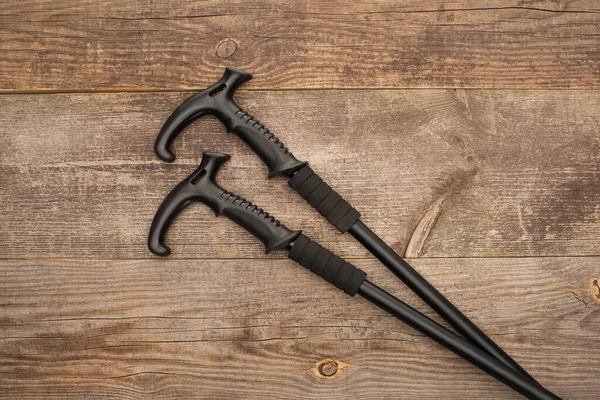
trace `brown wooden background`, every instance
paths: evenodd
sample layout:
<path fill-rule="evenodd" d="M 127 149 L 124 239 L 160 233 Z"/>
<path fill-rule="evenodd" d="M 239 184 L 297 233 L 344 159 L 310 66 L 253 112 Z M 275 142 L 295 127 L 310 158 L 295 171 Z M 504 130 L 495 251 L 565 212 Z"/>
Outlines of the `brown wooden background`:
<path fill-rule="evenodd" d="M 205 208 L 195 205 L 182 214 L 167 237 L 175 253 L 164 261 L 148 254 L 145 238 L 153 213 L 168 190 L 197 166 L 202 150 L 225 151 L 234 156 L 220 178 L 223 185 L 265 207 L 290 227 L 297 227 L 367 271 L 372 280 L 418 308 L 427 309 L 348 235 L 341 236 L 280 180 L 266 181 L 266 169 L 244 144 L 210 117 L 190 125 L 174 145 L 179 158 L 173 166 L 160 162 L 152 152 L 153 140 L 166 117 L 185 97 L 217 80 L 226 65 L 248 70 L 256 77 L 238 92 L 237 99 L 363 213 L 364 220 L 548 388 L 568 400 L 597 398 L 600 368 L 600 4 L 596 1 L 412 1 L 352 2 L 308 0 L 289 3 L 266 0 L 236 1 L 74 1 L 5 0 L 0 5 L 0 393 L 2 399 L 58 398 L 161 399 L 203 398 L 320 399 L 512 399 L 516 394 L 361 299 L 350 299 L 279 254 L 264 256 L 261 244 L 227 220 L 217 219 Z"/>

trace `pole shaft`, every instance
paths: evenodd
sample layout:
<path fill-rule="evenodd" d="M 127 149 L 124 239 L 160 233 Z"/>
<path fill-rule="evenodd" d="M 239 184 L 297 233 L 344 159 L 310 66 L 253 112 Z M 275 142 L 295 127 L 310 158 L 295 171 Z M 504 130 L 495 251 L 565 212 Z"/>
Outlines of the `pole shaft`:
<path fill-rule="evenodd" d="M 528 373 L 447 299 L 438 291 L 423 277 L 372 231 L 359 219 L 348 231 L 366 248 L 423 300 L 459 333 L 468 340 L 503 363 L 531 380 L 536 381 Z"/>
<path fill-rule="evenodd" d="M 543 388 L 539 384 L 508 367 L 494 357 L 440 325 L 367 280 L 359 288 L 358 294 L 370 302 L 404 322 L 482 370 L 530 399 L 537 400 L 560 400 L 560 398 Z"/>

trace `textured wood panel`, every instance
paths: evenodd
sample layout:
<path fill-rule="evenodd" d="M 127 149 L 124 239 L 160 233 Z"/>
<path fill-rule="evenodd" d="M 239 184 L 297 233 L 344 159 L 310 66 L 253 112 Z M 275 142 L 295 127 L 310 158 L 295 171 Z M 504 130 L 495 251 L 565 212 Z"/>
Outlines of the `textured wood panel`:
<path fill-rule="evenodd" d="M 194 2 L 183 0 L 155 1 L 67 1 L 7 0 L 0 3 L 0 90 L 11 91 L 64 90 L 130 90 L 181 89 L 204 87 L 215 80 L 215 72 L 228 65 L 244 68 L 256 75 L 251 88 L 461 87 L 510 88 L 598 88 L 600 84 L 600 11 L 595 0 L 565 1 L 469 1 L 463 0 L 420 2 L 413 1 L 353 2 L 331 1 L 283 2 L 272 0 Z"/>
<path fill-rule="evenodd" d="M 593 91 L 378 90 L 241 92 L 238 100 L 280 136 L 299 158 L 309 160 L 314 169 L 363 213 L 363 220 L 399 251 L 411 257 L 437 257 L 599 255 L 600 242 L 600 93 Z M 152 216 L 169 189 L 195 169 L 203 150 L 228 152 L 234 156 L 219 178 L 222 185 L 262 206 L 291 227 L 305 229 L 306 233 L 348 258 L 368 255 L 350 236 L 341 236 L 281 180 L 266 181 L 266 169 L 249 148 L 212 118 L 194 122 L 174 143 L 179 159 L 173 166 L 157 160 L 152 149 L 155 136 L 166 117 L 188 93 L 144 94 L 13 95 L 0 97 L 0 231 L 0 253 L 2 257 L 62 257 L 125 258 L 150 257 L 144 243 Z M 216 219 L 206 207 L 195 205 L 178 217 L 168 238 L 177 258 L 263 258 L 260 243 L 228 220 Z"/>
<path fill-rule="evenodd" d="M 280 398 L 297 399 L 382 398 L 515 399 L 514 392 L 358 297 L 352 299 L 289 260 L 167 261 L 4 260 L 0 264 L 0 398 L 12 399 L 57 398 L 168 399 L 191 398 Z M 593 281 L 600 276 L 599 258 L 529 258 L 521 259 L 437 259 L 415 260 L 416 267 L 545 385 L 565 399 L 590 399 L 596 395 L 600 368 L 600 291 Z M 423 305 L 377 262 L 361 260 L 356 264 L 370 273 L 369 278 L 420 309 Z M 323 378 L 314 367 L 327 358 L 338 361 L 340 369 L 331 379 Z"/>

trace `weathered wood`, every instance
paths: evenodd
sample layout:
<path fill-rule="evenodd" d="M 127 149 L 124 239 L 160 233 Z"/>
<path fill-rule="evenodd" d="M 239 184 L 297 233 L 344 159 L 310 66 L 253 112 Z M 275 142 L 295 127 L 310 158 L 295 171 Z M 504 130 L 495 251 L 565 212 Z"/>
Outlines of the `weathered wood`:
<path fill-rule="evenodd" d="M 315 170 L 362 212 L 364 221 L 397 250 L 411 257 L 597 255 L 600 247 L 600 93 L 593 91 L 472 91 L 439 90 L 421 91 L 360 91 L 240 92 L 238 101 L 257 114 L 302 159 L 308 159 Z M 174 144 L 179 158 L 173 166 L 157 160 L 152 149 L 155 136 L 166 117 L 188 93 L 140 94 L 15 95 L 0 97 L 0 208 L 0 256 L 5 257 L 62 257 L 129 258 L 149 257 L 145 239 L 154 212 L 170 188 L 194 170 L 203 150 L 224 151 L 234 156 L 219 178 L 222 185 L 261 205 L 292 228 L 303 229 L 310 236 L 349 258 L 368 255 L 351 237 L 340 235 L 281 180 L 266 181 L 266 169 L 248 147 L 211 117 L 190 125 Z M 226 219 L 217 218 L 205 207 L 197 205 L 184 212 L 175 223 L 168 239 L 176 257 L 223 258 L 264 257 L 259 242 Z"/>
<path fill-rule="evenodd" d="M 193 398 L 284 398 L 289 399 L 328 398 L 382 398 L 514 399 L 516 394 L 426 338 L 357 297 L 352 299 L 292 262 L 281 260 L 146 261 L 8 260 L 0 262 L 0 398 L 13 399 L 55 398 L 170 399 Z M 596 396 L 600 367 L 600 293 L 592 281 L 600 277 L 599 258 L 528 258 L 520 259 L 437 259 L 415 260 L 416 267 L 549 389 L 566 399 L 588 399 Z M 424 311 L 424 306 L 376 261 L 359 260 L 356 264 L 367 271 L 372 280 Z M 317 364 L 327 358 L 339 361 L 339 372 L 328 379 L 319 376 Z"/>
<path fill-rule="evenodd" d="M 463 0 L 419 2 L 410 1 L 354 2 L 329 1 L 289 2 L 258 0 L 222 3 L 216 0 L 197 2 L 174 0 L 155 2 L 123 0 L 69 1 L 6 0 L 0 3 L 0 91 L 85 90 L 140 90 L 200 88 L 212 83 L 224 65 L 231 65 L 246 69 L 255 74 L 251 88 L 459 87 L 512 88 L 600 88 L 600 11 L 595 0 L 568 1 L 497 1 L 475 2 Z"/>

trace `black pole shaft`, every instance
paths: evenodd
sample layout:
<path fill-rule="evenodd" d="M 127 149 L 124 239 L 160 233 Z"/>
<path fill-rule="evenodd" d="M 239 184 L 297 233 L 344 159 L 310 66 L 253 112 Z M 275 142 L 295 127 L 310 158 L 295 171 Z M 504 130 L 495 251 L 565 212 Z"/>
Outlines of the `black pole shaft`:
<path fill-rule="evenodd" d="M 365 279 L 358 292 L 364 298 L 435 341 L 477 367 L 515 390 L 530 399 L 539 400 L 560 400 L 560 398 L 543 388 L 539 384 L 508 367 L 498 360 L 474 345 L 445 328 L 372 283 Z"/>
<path fill-rule="evenodd" d="M 531 380 L 536 381 L 526 371 L 462 313 L 445 297 L 438 291 L 424 278 L 361 221 L 359 220 L 348 231 L 366 248 L 423 300 L 458 332 L 469 341 L 493 356 L 503 363 Z"/>

